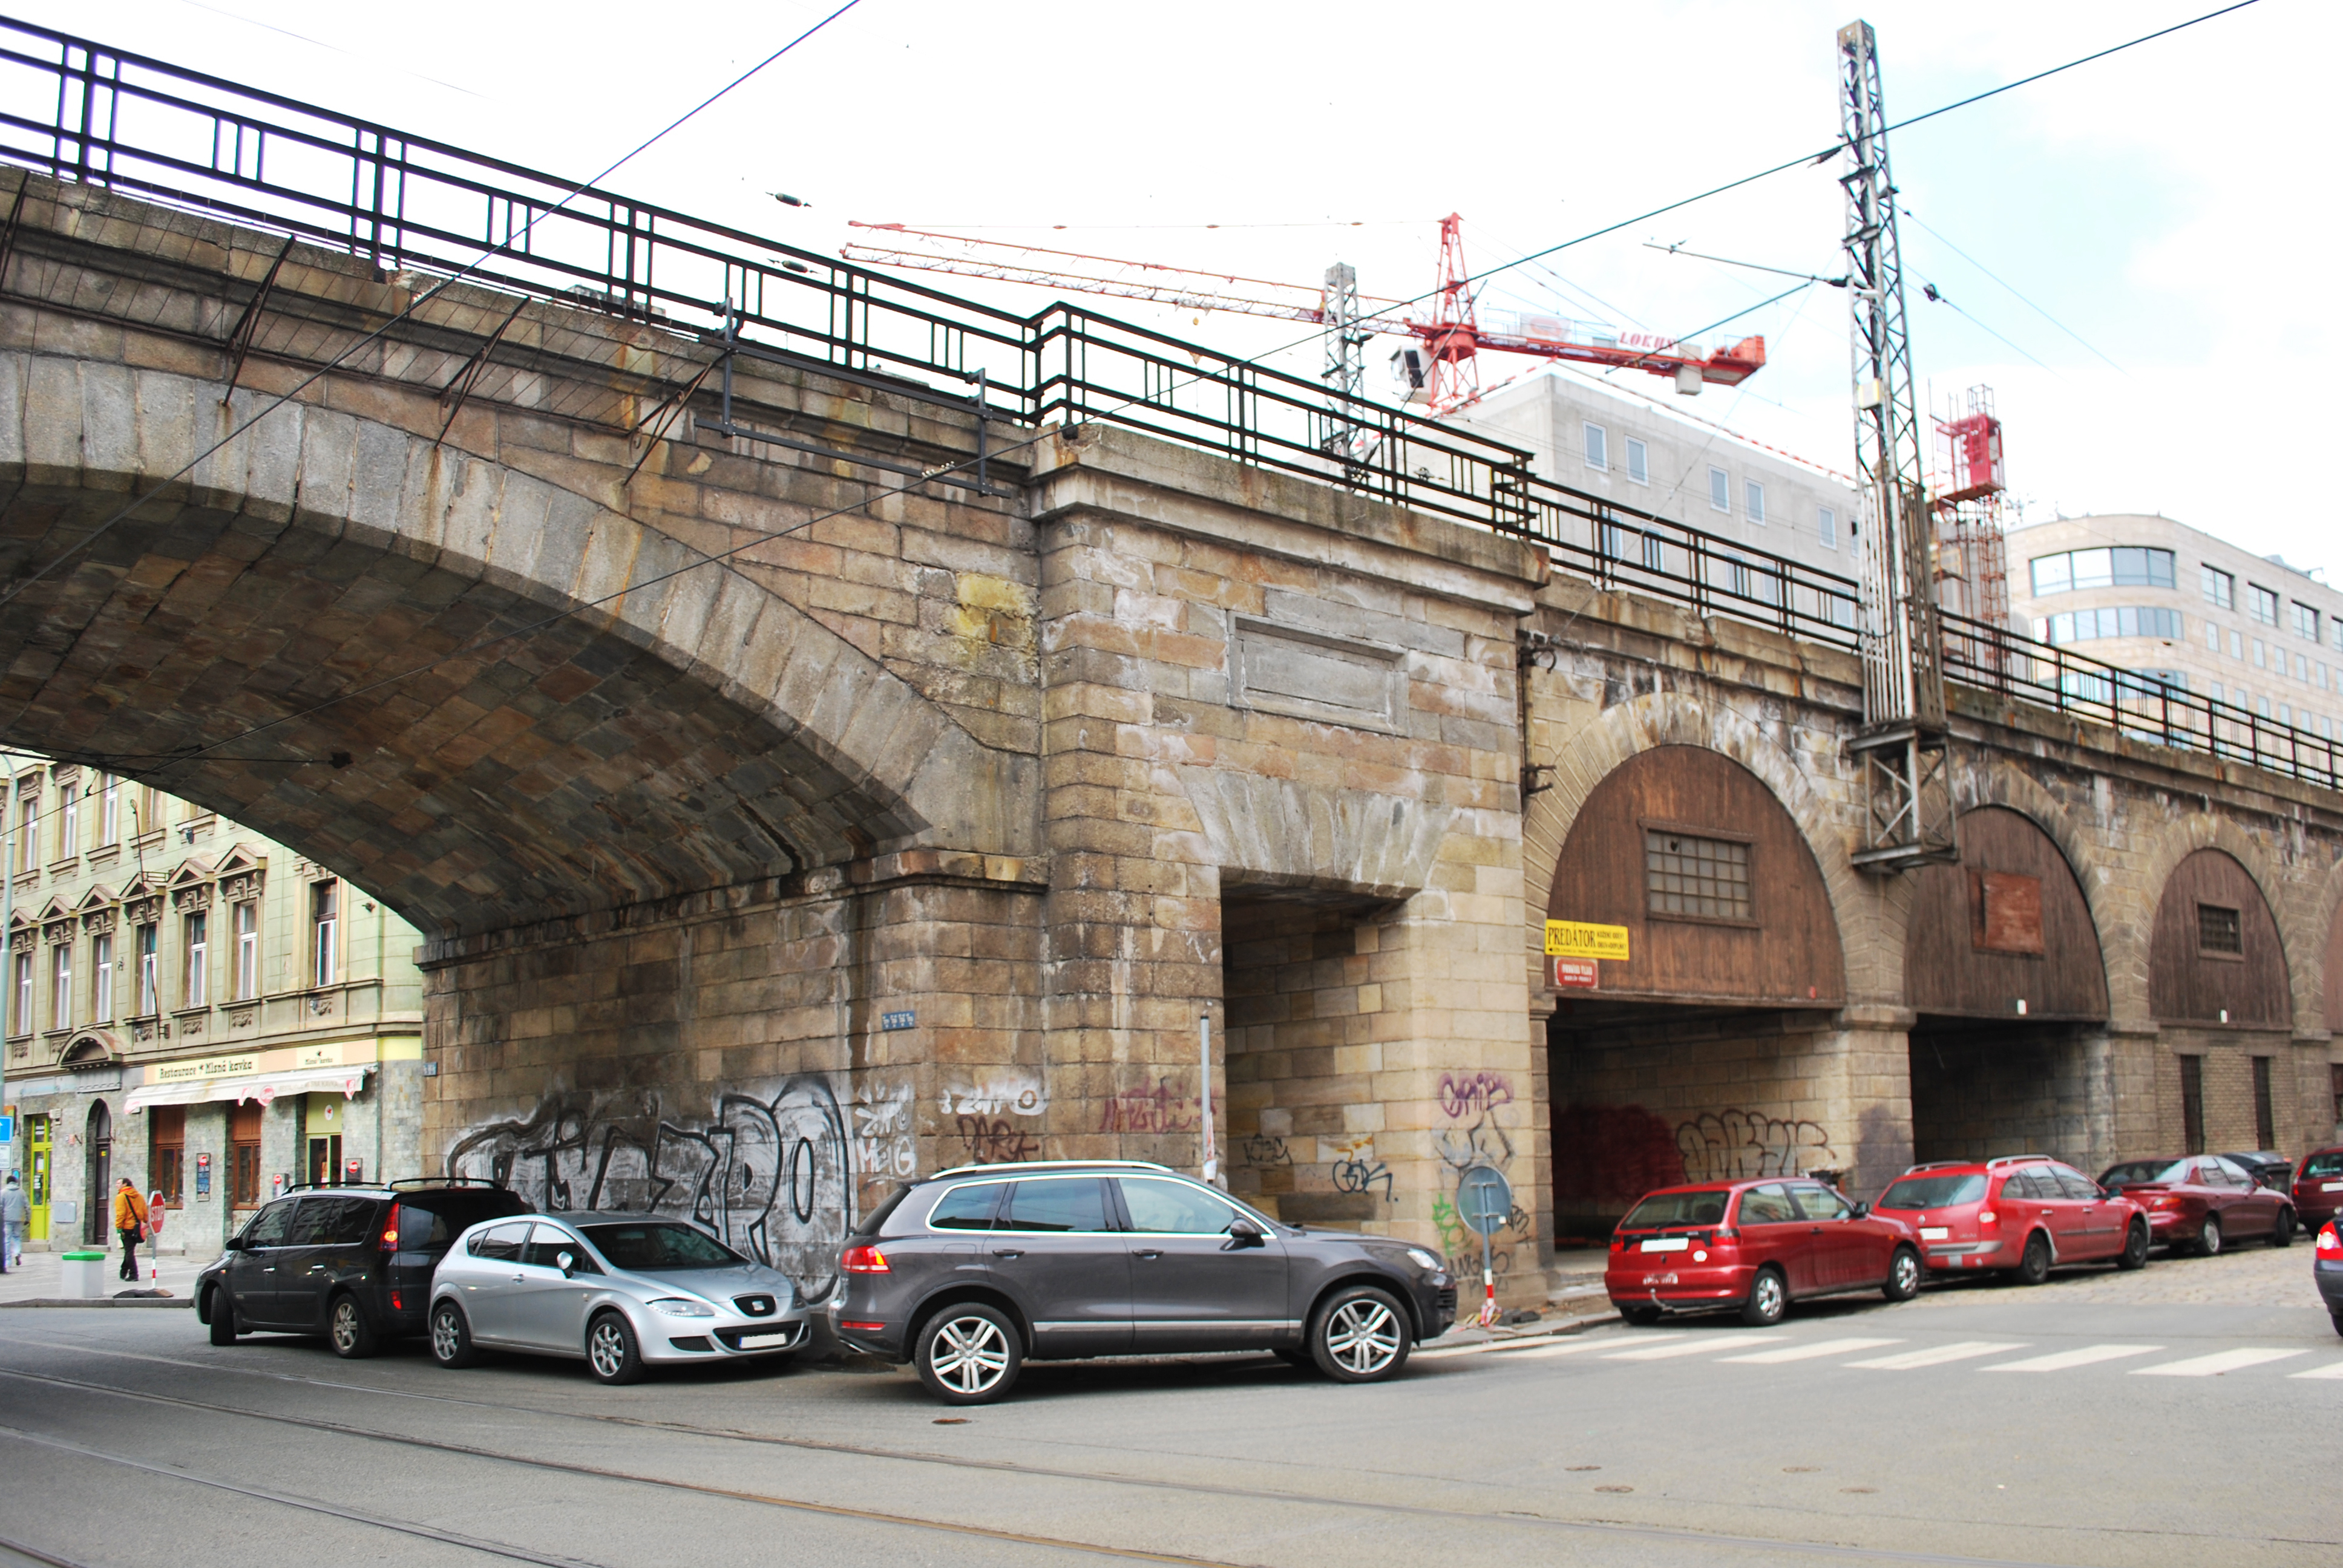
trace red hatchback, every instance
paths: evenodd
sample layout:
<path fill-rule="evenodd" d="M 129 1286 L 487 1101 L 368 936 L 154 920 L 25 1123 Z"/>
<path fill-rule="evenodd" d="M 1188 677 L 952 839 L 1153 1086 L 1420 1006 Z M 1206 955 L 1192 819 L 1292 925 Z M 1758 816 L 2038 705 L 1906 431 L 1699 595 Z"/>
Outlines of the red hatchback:
<path fill-rule="evenodd" d="M 1811 1180 L 1768 1179 L 1669 1188 L 1646 1195 L 1620 1223 L 1612 1241 L 1605 1279 L 1607 1293 L 1626 1322 L 1648 1325 L 1665 1312 L 1738 1308 L 1745 1322 L 1761 1326 L 1779 1322 L 1792 1300 L 1879 1288 L 1890 1302 L 1908 1301 L 1918 1292 L 1923 1267 L 1910 1231 L 1896 1219 L 1874 1217 L 1833 1189 Z"/>
<path fill-rule="evenodd" d="M 2296 1169 L 2291 1193 L 2298 1222 L 2303 1229 L 2315 1231 L 2343 1211 L 2343 1147 L 2329 1147 L 2308 1154 Z"/>
<path fill-rule="evenodd" d="M 1912 1225 L 1932 1270 L 1946 1271 L 2006 1271 L 2021 1284 L 2040 1284 L 2054 1264 L 2100 1261 L 2136 1270 L 2147 1262 L 2153 1232 L 2141 1206 L 2124 1196 L 2108 1193 L 2073 1168 L 2038 1155 L 2003 1157 L 1983 1161 L 1947 1161 L 1915 1166 L 1881 1193 L 1876 1211 Z"/>
<path fill-rule="evenodd" d="M 2244 1170 L 2220 1156 L 2200 1155 L 2121 1162 L 2102 1174 L 2102 1185 L 2120 1190 L 2147 1211 L 2156 1242 L 2176 1246 L 2189 1245 L 2207 1257 L 2219 1252 L 2229 1241 L 2258 1237 L 2279 1248 L 2290 1244 L 2297 1226 L 2295 1205 L 2287 1192 L 2258 1185 Z"/>

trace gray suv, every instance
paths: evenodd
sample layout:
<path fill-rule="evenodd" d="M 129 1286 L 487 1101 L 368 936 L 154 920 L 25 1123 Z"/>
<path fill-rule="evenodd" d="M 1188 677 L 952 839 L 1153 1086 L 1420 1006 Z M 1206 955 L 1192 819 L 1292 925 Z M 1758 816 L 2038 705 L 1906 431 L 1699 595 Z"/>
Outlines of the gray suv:
<path fill-rule="evenodd" d="M 950 1404 L 983 1403 L 1007 1394 L 1026 1359 L 1261 1350 L 1350 1383 L 1381 1381 L 1400 1372 L 1413 1343 L 1444 1333 L 1455 1317 L 1456 1286 L 1438 1256 L 1402 1241 L 1342 1231 L 1315 1231 L 1281 1225 L 1212 1188 L 1151 1163 L 1074 1161 L 968 1167 L 941 1172 L 900 1190 L 850 1236 L 841 1256 L 841 1283 L 830 1306 L 837 1337 L 850 1347 L 897 1362 L 912 1361 L 930 1391 Z"/>

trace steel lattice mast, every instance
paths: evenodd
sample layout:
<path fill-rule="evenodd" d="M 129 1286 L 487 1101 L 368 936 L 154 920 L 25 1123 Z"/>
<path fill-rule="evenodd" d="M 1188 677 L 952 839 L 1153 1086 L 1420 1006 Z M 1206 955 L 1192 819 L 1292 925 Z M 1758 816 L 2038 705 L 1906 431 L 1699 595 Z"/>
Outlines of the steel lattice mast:
<path fill-rule="evenodd" d="M 1882 872 L 1956 857 L 1948 771 L 1940 620 L 1929 575 L 1930 519 L 1925 493 L 1923 452 L 1915 394 L 1875 34 L 1868 23 L 1857 19 L 1837 34 L 1848 219 L 1844 241 L 1849 280 L 1856 460 L 1861 481 L 1863 730 L 1851 746 L 1865 769 L 1868 810 L 1855 863 Z"/>
<path fill-rule="evenodd" d="M 1373 335 L 1361 329 L 1362 314 L 1355 271 L 1349 264 L 1337 262 L 1326 268 L 1320 312 L 1325 326 L 1325 367 L 1322 374 L 1328 387 L 1327 427 L 1322 441 L 1322 450 L 1344 466 L 1347 477 L 1363 460 L 1364 434 L 1357 425 L 1357 409 L 1364 396 L 1364 362 L 1363 349 Z"/>

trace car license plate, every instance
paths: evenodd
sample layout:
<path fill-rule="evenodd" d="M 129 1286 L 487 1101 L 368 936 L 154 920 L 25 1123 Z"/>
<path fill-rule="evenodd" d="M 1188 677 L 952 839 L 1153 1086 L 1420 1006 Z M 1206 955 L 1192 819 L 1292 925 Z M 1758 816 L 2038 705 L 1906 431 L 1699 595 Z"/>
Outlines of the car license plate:
<path fill-rule="evenodd" d="M 1948 1227 L 1920 1227 L 1919 1235 L 1925 1241 L 1942 1241 L 1948 1239 L 1949 1231 Z"/>
<path fill-rule="evenodd" d="M 2326 1181 L 2321 1184 L 2321 1191 L 2343 1191 L 2343 1181 Z"/>
<path fill-rule="evenodd" d="M 1645 1239 L 1640 1245 L 1640 1251 L 1645 1253 L 1680 1251 L 1688 1250 L 1691 1239 L 1683 1237 Z"/>
<path fill-rule="evenodd" d="M 1673 1285 L 1678 1283 L 1678 1277 L 1674 1272 L 1644 1275 L 1643 1282 L 1645 1286 L 1654 1286 Z"/>
<path fill-rule="evenodd" d="M 743 1335 L 739 1342 L 739 1348 L 744 1351 L 770 1348 L 789 1343 L 794 1336 L 785 1332 Z"/>

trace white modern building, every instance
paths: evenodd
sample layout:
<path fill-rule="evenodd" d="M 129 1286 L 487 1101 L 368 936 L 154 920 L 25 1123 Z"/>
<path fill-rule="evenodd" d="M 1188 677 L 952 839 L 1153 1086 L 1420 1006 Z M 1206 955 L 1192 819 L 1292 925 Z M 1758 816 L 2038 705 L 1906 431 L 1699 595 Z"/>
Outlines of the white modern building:
<path fill-rule="evenodd" d="M 2308 571 L 2273 557 L 2262 557 L 2159 515 L 2113 514 L 2062 518 L 2016 528 L 2007 535 L 2012 606 L 2020 625 L 2037 638 L 2249 710 L 2260 718 L 2334 739 L 2343 724 L 2343 595 Z"/>

